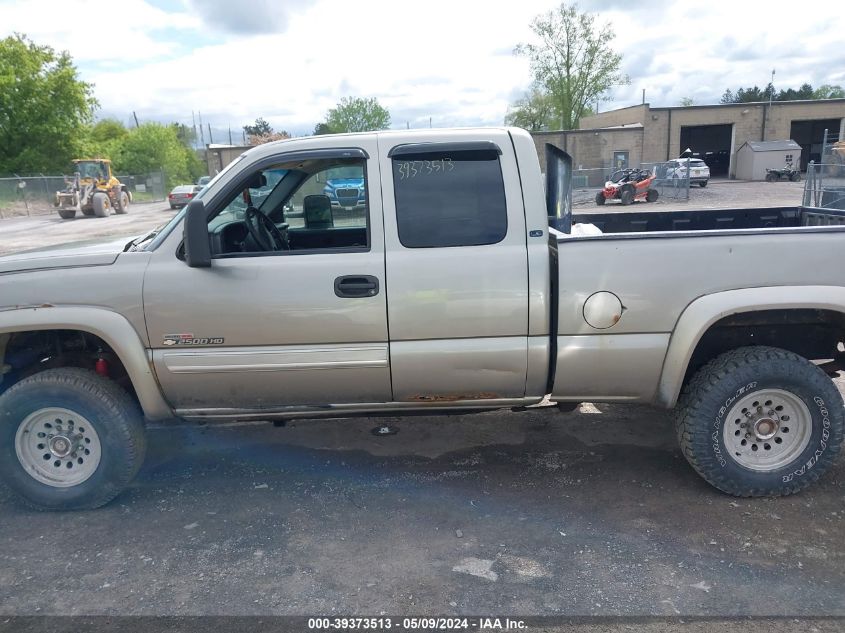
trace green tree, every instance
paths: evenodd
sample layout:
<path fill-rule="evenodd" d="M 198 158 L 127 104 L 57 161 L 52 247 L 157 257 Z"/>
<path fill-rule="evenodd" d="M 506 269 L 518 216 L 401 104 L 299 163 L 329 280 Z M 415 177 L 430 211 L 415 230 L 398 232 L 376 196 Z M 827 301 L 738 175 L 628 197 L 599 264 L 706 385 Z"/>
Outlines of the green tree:
<path fill-rule="evenodd" d="M 197 135 L 195 129 L 191 126 L 176 122 L 172 122 L 171 126 L 174 130 L 178 138 L 182 144 L 189 148 L 193 148 Z"/>
<path fill-rule="evenodd" d="M 774 96 L 773 91 L 775 90 L 770 82 L 767 87 L 761 90 L 757 85 L 749 88 L 740 87 L 734 94 L 730 89 L 726 90 L 721 99 L 721 103 L 725 104 L 732 103 L 744 103 L 768 101 L 770 93 Z"/>
<path fill-rule="evenodd" d="M 691 97 L 682 97 L 679 101 L 679 105 L 683 107 L 686 107 L 695 105 L 695 100 Z"/>
<path fill-rule="evenodd" d="M 50 47 L 37 45 L 23 35 L 17 34 L 0 40 L 0 173 L 49 172 L 62 171 L 81 150 L 85 139 L 85 127 L 92 119 L 97 103 L 93 96 L 93 86 L 79 79 L 77 71 L 68 52 L 57 53 Z"/>
<path fill-rule="evenodd" d="M 813 90 L 811 84 L 805 83 L 797 90 L 790 88 L 783 90 L 782 88 L 775 98 L 775 100 L 780 101 L 805 100 L 813 99 Z"/>
<path fill-rule="evenodd" d="M 274 131 L 271 125 L 263 117 L 258 117 L 253 125 L 246 125 L 242 127 L 247 136 L 259 136 L 257 137 L 272 135 Z"/>
<path fill-rule="evenodd" d="M 782 89 L 776 93 L 772 84 L 770 82 L 765 88 L 761 89 L 757 86 L 745 88 L 741 87 L 735 93 L 729 89 L 725 91 L 721 99 L 721 103 L 740 103 L 763 102 L 769 101 L 770 97 L 775 101 L 812 100 L 840 98 L 845 98 L 845 92 L 840 85 L 825 84 L 814 90 L 810 83 L 804 83 L 798 89 L 791 88 Z"/>
<path fill-rule="evenodd" d="M 78 157 L 90 157 L 111 158 L 117 154 L 122 142 L 128 135 L 128 131 L 122 123 L 115 119 L 102 119 L 92 126 L 84 128 L 80 133 L 82 140 Z"/>
<path fill-rule="evenodd" d="M 327 112 L 325 119 L 315 130 L 315 134 L 328 133 L 361 132 L 387 129 L 390 125 L 391 119 L 388 110 L 381 106 L 375 98 L 343 97 L 338 104 Z"/>
<path fill-rule="evenodd" d="M 112 143 L 123 139 L 127 136 L 128 131 L 124 125 L 119 120 L 107 118 L 101 120 L 94 124 L 90 132 L 91 140 L 96 144 L 103 144 Z"/>
<path fill-rule="evenodd" d="M 812 99 L 824 99 L 845 98 L 845 91 L 841 86 L 837 85 L 824 84 L 815 90 L 814 89 Z"/>
<path fill-rule="evenodd" d="M 143 174 L 160 170 L 164 170 L 169 186 L 192 181 L 201 173 L 201 163 L 194 152 L 181 142 L 174 126 L 151 122 L 130 130 L 119 146 L 113 159 L 117 171 L 124 174 Z"/>
<path fill-rule="evenodd" d="M 553 100 L 548 94 L 544 93 L 540 86 L 534 85 L 525 95 L 510 106 L 504 120 L 506 125 L 518 127 L 531 131 L 547 130 L 555 127 L 559 120 Z"/>
<path fill-rule="evenodd" d="M 621 56 L 613 51 L 609 43 L 616 37 L 610 24 L 597 24 L 594 14 L 579 12 L 577 4 L 569 5 L 563 3 L 556 9 L 536 17 L 530 26 L 536 37 L 535 42 L 518 44 L 514 53 L 528 58 L 534 79 L 543 92 L 553 100 L 562 129 L 574 129 L 588 110 L 590 104 L 607 99 L 607 93 L 613 86 L 630 84 L 629 78 L 621 72 Z"/>

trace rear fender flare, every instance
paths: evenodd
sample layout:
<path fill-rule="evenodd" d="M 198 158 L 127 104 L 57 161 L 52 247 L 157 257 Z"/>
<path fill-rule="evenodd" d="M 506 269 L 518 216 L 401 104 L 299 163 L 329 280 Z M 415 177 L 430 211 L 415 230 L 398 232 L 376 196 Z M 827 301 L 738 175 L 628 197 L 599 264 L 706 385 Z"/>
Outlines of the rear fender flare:
<path fill-rule="evenodd" d="M 681 314 L 673 330 L 664 362 L 654 404 L 661 407 L 672 408 L 677 401 L 691 357 L 700 340 L 711 326 L 720 320 L 734 314 L 764 310 L 783 309 L 820 309 L 845 313 L 845 288 L 837 286 L 777 286 L 726 291 L 703 296 L 690 303 Z"/>

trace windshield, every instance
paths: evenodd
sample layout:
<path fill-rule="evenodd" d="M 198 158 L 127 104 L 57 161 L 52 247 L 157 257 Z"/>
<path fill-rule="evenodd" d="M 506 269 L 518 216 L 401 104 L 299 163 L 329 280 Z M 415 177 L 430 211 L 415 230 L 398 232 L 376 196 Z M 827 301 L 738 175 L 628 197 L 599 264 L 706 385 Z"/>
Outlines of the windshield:
<path fill-rule="evenodd" d="M 75 164 L 75 171 L 79 172 L 81 178 L 92 178 L 105 179 L 107 171 L 106 172 L 105 164 L 99 161 L 82 161 Z"/>

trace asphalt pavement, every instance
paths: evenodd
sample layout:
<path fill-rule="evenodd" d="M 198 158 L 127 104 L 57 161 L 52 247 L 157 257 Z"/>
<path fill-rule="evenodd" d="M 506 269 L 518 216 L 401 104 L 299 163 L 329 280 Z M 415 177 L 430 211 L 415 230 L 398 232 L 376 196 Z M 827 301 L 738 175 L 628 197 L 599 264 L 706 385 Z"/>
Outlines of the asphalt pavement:
<path fill-rule="evenodd" d="M 845 462 L 804 494 L 779 499 L 734 499 L 711 488 L 691 470 L 676 447 L 668 413 L 640 406 L 587 405 L 569 414 L 548 411 L 409 418 L 300 421 L 281 428 L 263 424 L 151 428 L 148 459 L 132 488 L 98 511 L 60 514 L 25 511 L 0 487 L 0 615 L 194 615 L 489 614 L 592 616 L 845 616 Z M 384 423 L 398 425 L 399 434 L 378 438 L 369 431 Z"/>

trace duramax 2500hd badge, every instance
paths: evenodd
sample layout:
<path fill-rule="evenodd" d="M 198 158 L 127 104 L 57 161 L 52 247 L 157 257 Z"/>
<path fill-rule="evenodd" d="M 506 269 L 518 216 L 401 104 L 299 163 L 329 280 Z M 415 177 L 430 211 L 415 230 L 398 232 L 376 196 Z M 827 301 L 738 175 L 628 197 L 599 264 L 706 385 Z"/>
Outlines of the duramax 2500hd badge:
<path fill-rule="evenodd" d="M 168 346 L 175 346 L 180 345 L 185 346 L 220 345 L 224 343 L 224 337 L 195 337 L 193 334 L 187 333 L 181 334 L 168 334 L 164 336 L 163 345 Z"/>

